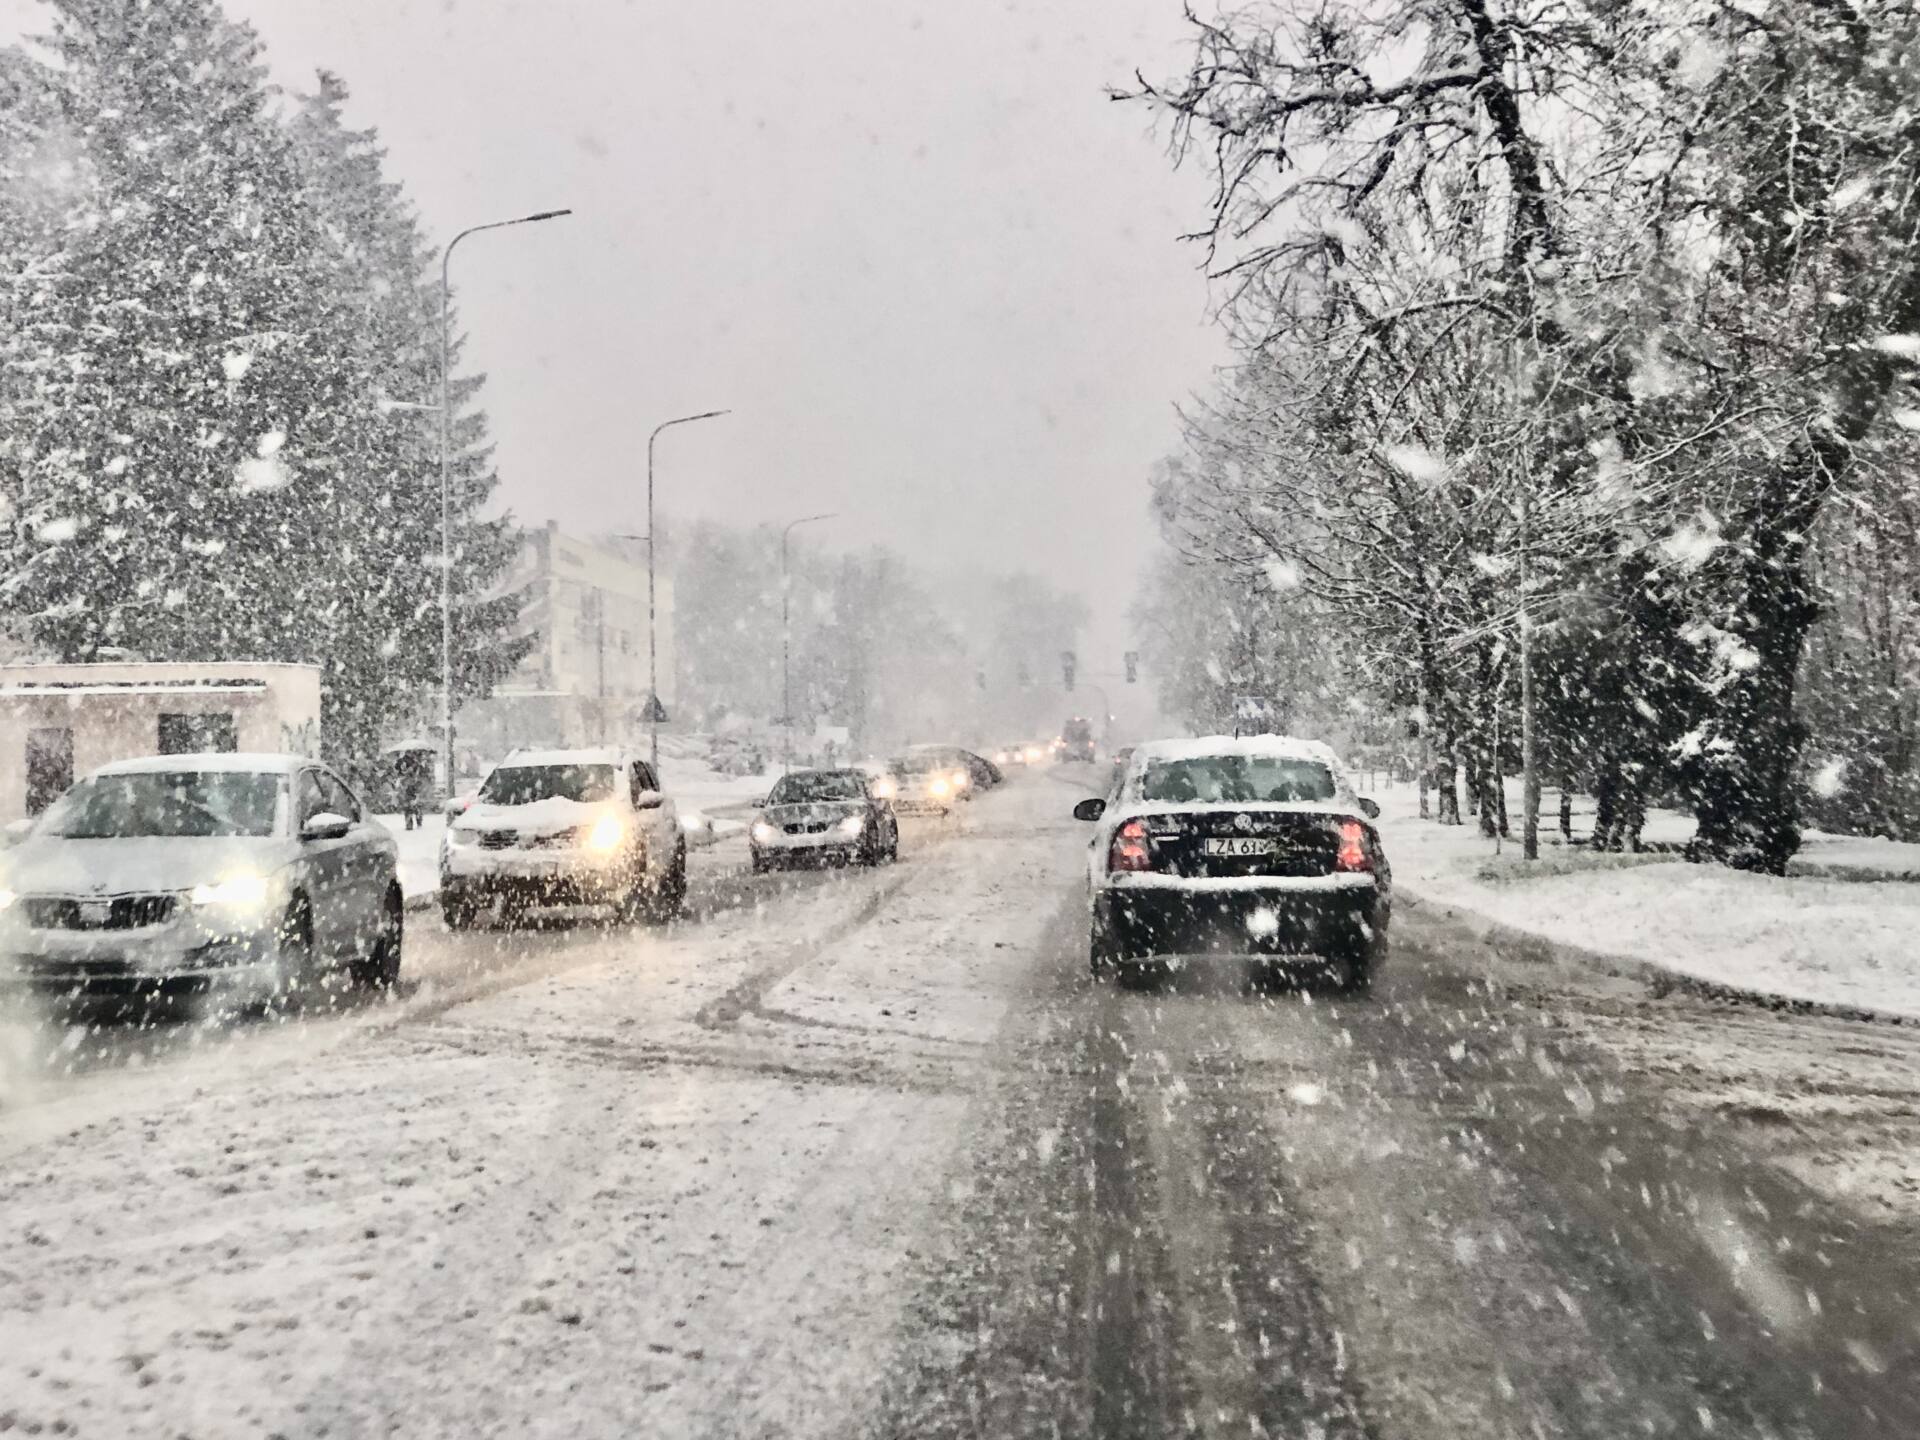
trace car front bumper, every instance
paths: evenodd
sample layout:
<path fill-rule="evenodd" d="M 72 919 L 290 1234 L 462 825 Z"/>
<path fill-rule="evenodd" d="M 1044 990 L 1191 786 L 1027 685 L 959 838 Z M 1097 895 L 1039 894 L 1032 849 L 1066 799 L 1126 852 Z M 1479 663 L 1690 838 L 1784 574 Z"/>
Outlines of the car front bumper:
<path fill-rule="evenodd" d="M 271 927 L 210 934 L 192 925 L 180 923 L 147 931 L 65 931 L 13 927 L 0 940 L 0 990 L 50 999 L 239 990 L 271 995 L 281 980 L 277 939 Z"/>
<path fill-rule="evenodd" d="M 1384 937 L 1389 917 L 1388 901 L 1370 881 L 1311 887 L 1297 884 L 1273 887 L 1229 886 L 1190 889 L 1172 885 L 1123 884 L 1100 887 L 1093 896 L 1094 924 L 1110 936 L 1119 956 L 1137 958 L 1183 955 L 1331 956 L 1375 949 Z"/>
<path fill-rule="evenodd" d="M 851 855 L 859 852 L 866 840 L 865 830 L 849 835 L 835 827 L 822 832 L 794 834 L 780 833 L 766 838 L 750 837 L 750 850 L 764 862 L 796 861 Z"/>

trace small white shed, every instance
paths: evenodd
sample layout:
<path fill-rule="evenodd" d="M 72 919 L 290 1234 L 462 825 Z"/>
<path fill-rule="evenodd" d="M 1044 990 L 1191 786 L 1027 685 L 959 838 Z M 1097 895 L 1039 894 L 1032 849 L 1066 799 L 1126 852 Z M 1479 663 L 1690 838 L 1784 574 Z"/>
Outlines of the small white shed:
<path fill-rule="evenodd" d="M 100 663 L 0 665 L 0 824 L 39 812 L 83 774 L 113 761 L 157 754 L 223 751 L 319 753 L 320 670 L 312 665 L 265 663 Z"/>

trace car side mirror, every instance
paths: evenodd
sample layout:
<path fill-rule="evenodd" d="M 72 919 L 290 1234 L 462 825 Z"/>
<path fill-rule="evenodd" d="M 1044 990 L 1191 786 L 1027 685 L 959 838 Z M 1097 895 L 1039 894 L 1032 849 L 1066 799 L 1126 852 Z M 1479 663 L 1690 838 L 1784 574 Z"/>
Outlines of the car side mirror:
<path fill-rule="evenodd" d="M 1378 819 L 1381 813 L 1380 805 L 1369 797 L 1359 797 L 1358 806 L 1362 814 L 1369 819 Z"/>
<path fill-rule="evenodd" d="M 633 803 L 636 810 L 653 810 L 661 808 L 664 802 L 664 797 L 662 793 L 657 791 L 643 791 L 634 796 Z"/>
<path fill-rule="evenodd" d="M 1102 818 L 1106 809 L 1106 800 L 1099 798 L 1091 798 L 1080 801 L 1074 808 L 1073 815 L 1076 820 L 1087 822 L 1095 822 Z"/>
<path fill-rule="evenodd" d="M 348 817 L 332 812 L 319 812 L 308 819 L 301 831 L 301 839 L 308 841 L 320 841 L 344 838 L 349 833 L 352 823 Z"/>

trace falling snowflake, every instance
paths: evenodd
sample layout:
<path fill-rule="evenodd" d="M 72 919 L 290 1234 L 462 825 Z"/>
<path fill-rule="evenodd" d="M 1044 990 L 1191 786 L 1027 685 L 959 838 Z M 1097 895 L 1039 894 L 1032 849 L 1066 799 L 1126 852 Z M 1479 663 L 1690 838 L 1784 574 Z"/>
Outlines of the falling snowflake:
<path fill-rule="evenodd" d="M 37 540 L 45 544 L 55 544 L 64 543 L 75 539 L 79 532 L 79 521 L 72 517 L 60 517 L 42 523 L 35 531 Z"/>
<path fill-rule="evenodd" d="M 1846 787 L 1847 761 L 1841 757 L 1830 757 L 1820 767 L 1809 782 L 1815 794 L 1823 798 L 1834 798 Z"/>
<path fill-rule="evenodd" d="M 235 469 L 236 486 L 242 493 L 251 494 L 266 493 L 284 489 L 293 483 L 293 473 L 277 453 L 242 461 Z"/>
<path fill-rule="evenodd" d="M 228 382 L 238 382 L 248 373 L 253 362 L 252 356 L 242 352 L 231 352 L 222 357 L 222 368 Z"/>
<path fill-rule="evenodd" d="M 1302 582 L 1298 567 L 1292 562 L 1275 557 L 1268 560 L 1265 565 L 1265 576 L 1270 587 L 1277 592 L 1285 592 L 1298 589 Z"/>
<path fill-rule="evenodd" d="M 1444 459 L 1421 446 L 1401 444 L 1387 447 L 1383 453 L 1388 463 L 1412 479 L 1427 484 L 1442 483 L 1450 477 L 1450 471 Z"/>

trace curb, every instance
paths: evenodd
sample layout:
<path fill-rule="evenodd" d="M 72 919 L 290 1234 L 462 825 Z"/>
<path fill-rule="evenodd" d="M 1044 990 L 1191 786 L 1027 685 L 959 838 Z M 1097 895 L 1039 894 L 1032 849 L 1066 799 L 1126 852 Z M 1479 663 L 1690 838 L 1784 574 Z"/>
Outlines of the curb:
<path fill-rule="evenodd" d="M 1703 998 L 1784 1013 L 1903 1027 L 1920 1026 L 1920 1017 L 1866 1007 L 1811 1000 L 1689 976 L 1638 958 L 1594 950 L 1549 938 L 1490 918 L 1455 902 L 1431 899 L 1401 883 L 1395 885 L 1395 903 L 1410 902 L 1414 909 L 1437 913 L 1510 961 L 1522 964 L 1561 963 L 1647 984 L 1657 999 L 1676 990 Z"/>

